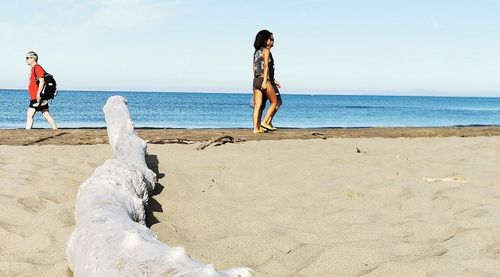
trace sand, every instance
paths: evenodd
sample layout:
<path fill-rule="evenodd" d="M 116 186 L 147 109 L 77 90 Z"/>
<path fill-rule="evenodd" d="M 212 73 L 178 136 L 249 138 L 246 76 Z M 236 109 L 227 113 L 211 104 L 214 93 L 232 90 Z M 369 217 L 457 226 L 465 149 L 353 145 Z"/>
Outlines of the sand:
<path fill-rule="evenodd" d="M 340 138 L 372 138 L 376 137 L 393 138 L 404 137 L 408 138 L 421 137 L 465 137 L 488 136 L 500 136 L 500 126 L 475 126 L 464 127 L 426 128 L 330 128 L 308 129 L 281 129 L 277 132 L 273 132 L 262 134 L 253 134 L 250 129 L 172 129 L 138 129 L 138 135 L 151 144 L 188 143 L 208 140 L 214 137 L 229 135 L 237 139 L 249 141 L 258 140 L 309 139 Z M 107 143 L 108 139 L 106 129 L 62 129 L 58 130 L 42 129 L 25 130 L 21 129 L 2 129 L 0 133 L 0 145 L 90 145 Z"/>
<path fill-rule="evenodd" d="M 248 266 L 256 270 L 256 276 L 500 276 L 500 189 L 499 185 L 500 136 L 477 136 L 467 135 L 452 137 L 349 138 L 307 139 L 253 140 L 196 150 L 200 144 L 149 144 L 149 163 L 161 177 L 150 203 L 148 223 L 161 240 L 171 246 L 184 245 L 191 256 L 205 263 L 212 263 L 218 268 Z M 78 186 L 101 164 L 112 155 L 108 144 L 82 145 L 43 145 L 39 142 L 28 146 L 0 144 L 0 276 L 69 276 L 65 254 L 66 243 L 74 227 L 73 213 Z M 17 141 L 30 141 L 19 135 Z M 35 129 L 34 133 L 53 134 Z"/>

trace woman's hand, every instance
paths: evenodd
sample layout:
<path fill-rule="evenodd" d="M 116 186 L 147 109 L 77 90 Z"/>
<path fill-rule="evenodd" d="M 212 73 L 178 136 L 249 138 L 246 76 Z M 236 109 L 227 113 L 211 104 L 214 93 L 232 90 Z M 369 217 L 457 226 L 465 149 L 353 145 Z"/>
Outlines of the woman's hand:
<path fill-rule="evenodd" d="M 267 82 L 263 82 L 262 87 L 263 90 L 266 90 L 267 88 L 267 86 L 271 86 L 272 85 L 270 80 L 265 81 Z"/>
<path fill-rule="evenodd" d="M 279 82 L 276 80 L 275 79 L 275 83 L 278 88 L 279 88 L 283 87 L 281 86 L 280 82 Z"/>

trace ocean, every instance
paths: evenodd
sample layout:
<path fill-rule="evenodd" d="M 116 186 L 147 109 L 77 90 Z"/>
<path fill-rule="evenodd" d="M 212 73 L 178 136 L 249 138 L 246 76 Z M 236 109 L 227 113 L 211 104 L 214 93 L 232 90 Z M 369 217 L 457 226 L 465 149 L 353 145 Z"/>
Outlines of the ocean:
<path fill-rule="evenodd" d="M 288 94 L 283 93 L 283 105 L 277 114 L 273 122 L 276 127 L 306 128 L 341 127 L 427 127 L 499 125 L 500 120 L 500 97 L 444 97 L 412 96 L 373 96 Z M 49 106 L 52 115 L 60 128 L 105 127 L 104 117 L 102 109 L 108 97 L 115 95 L 121 95 L 127 98 L 130 112 L 136 127 L 171 128 L 252 128 L 252 110 L 249 105 L 251 93 L 205 93 L 98 91 L 61 91 Z M 0 90 L 0 128 L 24 128 L 27 108 L 29 101 L 27 90 Z M 49 128 L 48 124 L 38 112 L 35 118 L 34 128 Z"/>

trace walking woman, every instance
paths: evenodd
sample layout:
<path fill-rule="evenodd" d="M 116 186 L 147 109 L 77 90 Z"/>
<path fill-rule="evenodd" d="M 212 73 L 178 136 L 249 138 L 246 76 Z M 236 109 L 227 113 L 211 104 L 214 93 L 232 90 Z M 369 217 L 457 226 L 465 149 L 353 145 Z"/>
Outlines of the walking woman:
<path fill-rule="evenodd" d="M 262 30 L 257 33 L 254 43 L 255 53 L 254 51 L 253 66 L 254 77 L 253 84 L 254 103 L 253 120 L 253 133 L 262 133 L 268 131 L 273 131 L 278 130 L 272 124 L 273 118 L 281 104 L 282 103 L 278 88 L 281 88 L 281 84 L 274 79 L 274 60 L 270 50 L 274 45 L 274 36 L 269 30 Z M 271 102 L 263 120 L 261 122 L 261 119 L 266 99 L 267 99 Z"/>

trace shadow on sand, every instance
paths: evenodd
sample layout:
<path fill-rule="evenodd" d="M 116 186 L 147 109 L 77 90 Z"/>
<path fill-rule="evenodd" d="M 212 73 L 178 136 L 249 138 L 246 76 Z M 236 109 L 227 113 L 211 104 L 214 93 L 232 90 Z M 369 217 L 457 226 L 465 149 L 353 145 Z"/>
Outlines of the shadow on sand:
<path fill-rule="evenodd" d="M 146 226 L 149 228 L 160 221 L 154 216 L 154 212 L 163 212 L 163 209 L 160 203 L 153 198 L 156 195 L 160 194 L 165 187 L 158 181 L 165 176 L 165 173 L 160 173 L 158 167 L 159 161 L 156 155 L 152 155 L 148 154 L 146 157 L 146 163 L 149 169 L 150 169 L 157 174 L 158 183 L 157 182 L 148 202 L 148 204 L 145 208 L 146 216 Z"/>

